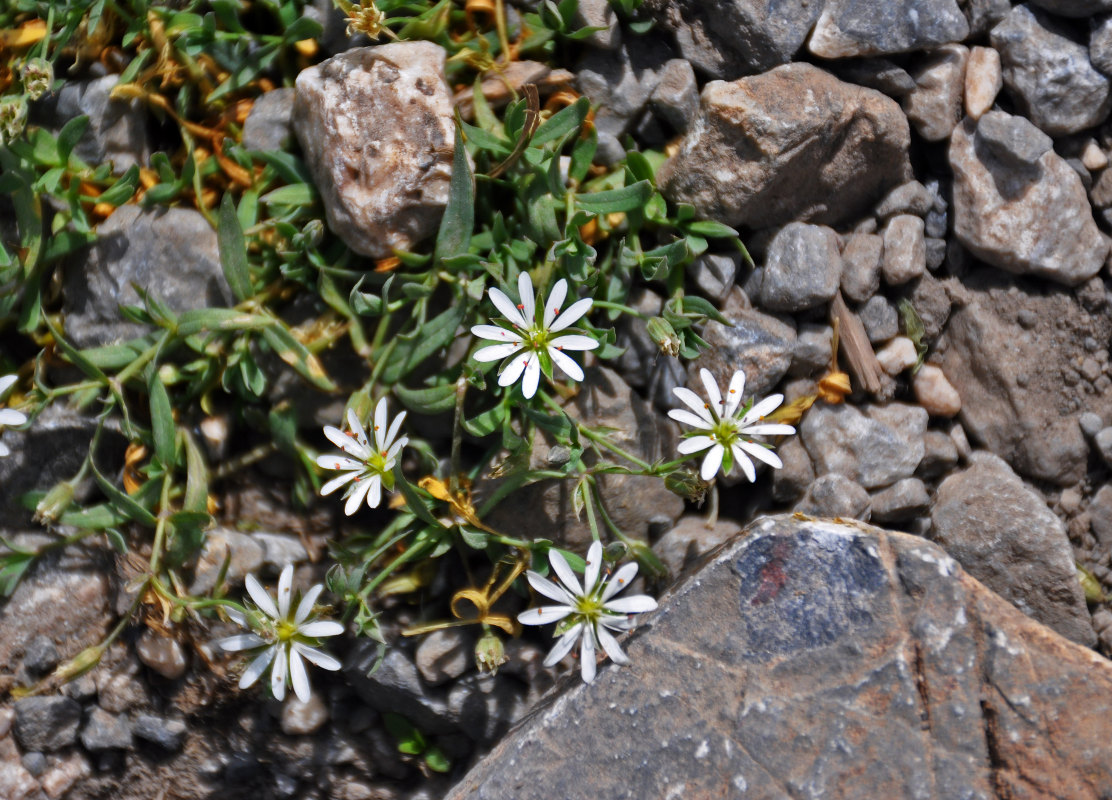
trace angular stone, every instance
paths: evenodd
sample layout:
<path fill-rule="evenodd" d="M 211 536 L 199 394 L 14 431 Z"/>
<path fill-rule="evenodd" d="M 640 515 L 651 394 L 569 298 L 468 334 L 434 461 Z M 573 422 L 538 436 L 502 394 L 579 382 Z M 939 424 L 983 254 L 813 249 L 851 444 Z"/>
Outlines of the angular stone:
<path fill-rule="evenodd" d="M 796 222 L 786 226 L 776 234 L 769 246 L 760 295 L 761 305 L 768 310 L 796 312 L 829 302 L 839 290 L 842 269 L 838 235 L 829 227 Z"/>
<path fill-rule="evenodd" d="M 132 744 L 132 733 L 130 725 L 124 717 L 111 714 L 99 708 L 94 708 L 90 714 L 81 733 L 81 741 L 85 748 L 93 752 L 117 749 L 121 750 L 130 748 Z"/>
<path fill-rule="evenodd" d="M 613 50 L 622 43 L 621 29 L 617 15 L 613 7 L 605 0 L 580 0 L 575 15 L 575 28 L 591 27 L 600 28 L 588 36 L 585 41 L 592 46 L 607 50 Z"/>
<path fill-rule="evenodd" d="M 554 797 L 753 798 L 821 797 L 830 800 L 886 798 L 1098 797 L 1098 788 L 1112 785 L 1107 707 L 1112 693 L 1112 665 L 1024 616 L 964 572 L 948 555 L 923 539 L 866 527 L 780 517 L 762 519 L 663 599 L 659 611 L 623 643 L 632 664 L 619 668 L 604 663 L 592 685 L 570 681 L 534 710 L 454 787 L 447 800 L 540 800 Z"/>
<path fill-rule="evenodd" d="M 883 249 L 883 237 L 869 233 L 856 233 L 849 237 L 842 253 L 843 265 L 841 287 L 846 299 L 859 303 L 866 301 L 874 295 L 880 286 L 880 265 Z"/>
<path fill-rule="evenodd" d="M 668 568 L 673 577 L 677 577 L 695 568 L 705 555 L 740 532 L 741 526 L 731 520 L 717 519 L 714 524 L 709 526 L 704 518 L 696 515 L 685 515 L 653 545 L 653 550 Z"/>
<path fill-rule="evenodd" d="M 399 648 L 389 648 L 377 669 L 372 670 L 378 659 L 378 646 L 370 641 L 358 643 L 344 665 L 345 674 L 358 695 L 370 706 L 380 712 L 391 712 L 401 714 L 425 733 L 445 733 L 452 730 L 446 699 L 442 693 L 428 691 L 422 683 L 415 665 L 408 655 Z"/>
<path fill-rule="evenodd" d="M 1090 25 L 1091 29 L 1089 43 L 1089 57 L 1093 67 L 1106 76 L 1112 74 L 1112 14 L 1092 21 Z"/>
<path fill-rule="evenodd" d="M 75 156 L 94 166 L 111 161 L 114 174 L 121 174 L 134 165 L 145 167 L 149 163 L 151 135 L 148 126 L 149 116 L 140 100 L 112 100 L 111 93 L 120 80 L 118 75 L 110 74 L 87 81 L 67 80 L 55 97 L 48 96 L 42 100 L 43 109 L 35 109 L 36 114 L 43 112 L 49 127 L 59 130 L 67 121 L 85 115 L 90 119 L 88 127 L 73 149 Z"/>
<path fill-rule="evenodd" d="M 915 89 L 915 80 L 906 70 L 887 58 L 865 58 L 836 62 L 832 66 L 838 76 L 848 82 L 874 89 L 894 98 L 902 98 Z"/>
<path fill-rule="evenodd" d="M 907 153 L 910 141 L 906 118 L 894 101 L 875 91 L 846 84 L 810 64 L 798 63 L 776 68 L 768 73 L 727 83 L 712 81 L 703 90 L 699 118 L 676 155 L 663 165 L 657 176 L 662 190 L 671 201 L 693 203 L 702 215 L 730 224 L 759 228 L 777 226 L 796 220 L 833 225 L 858 218 L 890 189 L 912 177 Z M 866 172 L 859 168 L 865 162 L 871 166 Z"/>
<path fill-rule="evenodd" d="M 826 0 L 807 47 L 816 56 L 829 59 L 900 53 L 928 49 L 934 46 L 964 40 L 969 33 L 969 24 L 954 0 L 894 0 L 880 4 L 859 0 Z"/>
<path fill-rule="evenodd" d="M 772 497 L 780 503 L 791 503 L 800 498 L 815 479 L 815 472 L 810 458 L 799 436 L 790 436 L 776 449 L 784 467 L 773 471 Z"/>
<path fill-rule="evenodd" d="M 892 218 L 883 231 L 884 251 L 882 266 L 882 276 L 889 286 L 901 285 L 922 276 L 926 270 L 926 257 L 923 220 L 919 217 L 908 214 L 899 214 Z"/>
<path fill-rule="evenodd" d="M 181 749 L 187 729 L 185 724 L 182 720 L 174 719 L 166 719 L 149 714 L 139 714 L 135 719 L 132 730 L 135 737 L 151 743 L 169 752 L 176 752 Z"/>
<path fill-rule="evenodd" d="M 33 773 L 28 770 L 26 764 L 21 764 L 20 754 L 14 741 L 8 737 L 2 737 L 0 741 L 0 796 L 10 800 L 24 800 L 39 790 L 39 784 Z"/>
<path fill-rule="evenodd" d="M 650 107 L 656 115 L 678 133 L 686 132 L 697 115 L 699 107 L 699 88 L 691 65 L 686 59 L 672 59 L 665 63 L 658 74 L 659 82 L 653 90 L 649 100 Z"/>
<path fill-rule="evenodd" d="M 931 506 L 931 499 L 923 480 L 913 477 L 902 479 L 891 486 L 874 493 L 870 498 L 872 521 L 886 523 L 903 522 L 925 514 Z"/>
<path fill-rule="evenodd" d="M 60 749 L 75 743 L 81 719 L 81 706 L 71 698 L 59 696 L 33 696 L 17 700 L 14 707 L 16 715 L 13 730 L 16 739 L 25 750 L 52 751 Z"/>
<path fill-rule="evenodd" d="M 869 521 L 871 514 L 870 498 L 864 488 L 849 478 L 838 473 L 828 473 L 816 479 L 807 489 L 804 495 L 794 506 L 795 512 L 813 516 Z"/>
<path fill-rule="evenodd" d="M 913 475 L 924 453 L 923 436 L 926 429 L 927 413 L 921 408 L 899 404 L 867 407 L 868 416 L 856 407 L 843 404 L 835 406 L 816 404 L 804 416 L 798 430 L 802 441 L 814 464 L 817 476 L 835 471 L 852 479 L 866 489 L 880 488 Z"/>
<path fill-rule="evenodd" d="M 935 194 L 919 181 L 913 180 L 896 187 L 885 196 L 876 207 L 875 212 L 877 217 L 884 220 L 899 214 L 910 214 L 923 217 L 934 207 Z"/>
<path fill-rule="evenodd" d="M 820 4 L 803 0 L 734 0 L 712 4 L 696 0 L 646 0 L 642 7 L 665 29 L 673 33 L 682 55 L 697 70 L 713 78 L 732 79 L 740 75 L 759 73 L 790 61 L 803 44 L 820 11 Z"/>
<path fill-rule="evenodd" d="M 877 359 L 881 367 L 888 375 L 895 376 L 914 365 L 918 357 L 914 342 L 907 337 L 901 336 L 891 340 L 880 349 L 876 354 Z"/>
<path fill-rule="evenodd" d="M 741 260 L 739 256 L 709 253 L 701 256 L 688 267 L 688 275 L 695 283 L 702 293 L 717 303 L 724 301 L 733 286 Z"/>
<path fill-rule="evenodd" d="M 1070 286 L 1085 282 L 1099 271 L 1108 253 L 1108 242 L 1094 223 L 1084 187 L 1078 175 L 1052 149 L 1035 156 L 1041 146 L 1026 120 L 995 111 L 986 113 L 977 124 L 968 119 L 953 131 L 948 158 L 954 173 L 954 235 L 965 248 L 987 263 L 1013 273 L 1038 275 Z M 1031 167 L 1021 167 L 1034 157 Z"/>
<path fill-rule="evenodd" d="M 525 697 L 518 683 L 504 674 L 472 674 L 455 682 L 449 691 L 448 702 L 450 713 L 458 720 L 463 731 L 474 741 L 484 743 L 493 742 L 506 731 L 513 722 L 520 718 L 525 711 Z"/>
<path fill-rule="evenodd" d="M 595 119 L 598 132 L 619 137 L 629 132 L 647 105 L 650 97 L 659 84 L 670 53 L 665 43 L 652 38 L 644 40 L 639 37 L 624 43 L 616 52 L 590 51 L 576 65 L 576 80 L 580 91 L 598 105 Z"/>
<path fill-rule="evenodd" d="M 422 637 L 415 653 L 416 666 L 423 679 L 432 686 L 440 685 L 463 675 L 474 663 L 474 637 L 461 628 L 449 628 L 435 631 Z"/>
<path fill-rule="evenodd" d="M 946 473 L 956 465 L 959 457 L 956 445 L 950 435 L 942 431 L 934 430 L 928 430 L 924 436 L 924 455 L 916 471 L 916 475 L 926 479 L 933 479 Z"/>
<path fill-rule="evenodd" d="M 964 106 L 966 115 L 977 121 L 985 112 L 992 109 L 995 100 L 1003 86 L 1002 64 L 999 53 L 994 48 L 978 46 L 971 48 L 966 68 L 964 86 Z"/>
<path fill-rule="evenodd" d="M 965 46 L 957 44 L 946 45 L 931 53 L 912 73 L 917 87 L 903 99 L 903 108 L 919 134 L 928 141 L 940 141 L 946 139 L 961 119 L 964 93 L 966 67 L 969 51 Z"/>
<path fill-rule="evenodd" d="M 204 545 L 194 570 L 194 580 L 189 591 L 195 595 L 209 592 L 216 587 L 216 581 L 227 560 L 228 564 L 226 579 L 233 583 L 243 580 L 247 574 L 258 571 L 264 561 L 264 546 L 254 536 L 227 528 L 215 528 L 207 532 Z"/>
<path fill-rule="evenodd" d="M 931 538 L 984 584 L 1028 615 L 1067 637 L 1089 647 L 1096 641 L 1074 563 L 1073 553 L 1063 525 L 1038 493 L 1026 486 L 1004 461 L 989 452 L 973 453 L 969 468 L 942 481 L 931 516 Z"/>
<path fill-rule="evenodd" d="M 821 373 L 828 369 L 831 361 L 833 330 L 829 325 L 821 325 L 813 323 L 802 323 L 794 347 L 789 375 L 807 377 Z"/>
<path fill-rule="evenodd" d="M 1017 5 L 991 33 L 991 45 L 1000 53 L 1004 83 L 1013 95 L 1025 115 L 1041 129 L 1052 136 L 1071 134 L 1100 124 L 1107 116 L 1112 103 L 1109 81 L 1091 66 L 1087 48 L 1071 39 L 1064 25 L 1025 5 Z"/>
<path fill-rule="evenodd" d="M 1105 484 L 1095 493 L 1090 503 L 1089 510 L 1091 517 L 1091 529 L 1101 547 L 1107 550 L 1112 550 L 1112 484 Z"/>
<path fill-rule="evenodd" d="M 85 255 L 71 258 L 65 272 L 64 305 L 67 337 L 76 346 L 86 348 L 115 343 L 147 333 L 150 327 L 122 320 L 119 311 L 119 305 L 143 305 L 133 285 L 147 292 L 174 311 L 233 305 L 235 301 L 223 275 L 218 252 L 216 232 L 200 212 L 182 207 L 145 210 L 135 205 L 123 205 L 97 227 L 97 238 Z"/>
<path fill-rule="evenodd" d="M 949 381 L 941 368 L 931 364 L 924 364 L 913 378 L 912 385 L 916 400 L 932 417 L 954 417 L 961 411 L 961 396 Z"/>
<path fill-rule="evenodd" d="M 894 306 L 883 295 L 874 295 L 857 312 L 870 342 L 875 345 L 890 341 L 898 335 L 898 315 Z"/>
<path fill-rule="evenodd" d="M 299 73 L 293 125 L 317 187 L 322 196 L 329 225 L 355 252 L 374 258 L 390 256 L 394 249 L 410 250 L 437 231 L 447 201 L 455 137 L 450 94 L 443 73 L 445 52 L 431 42 L 402 42 L 350 50 Z"/>
<path fill-rule="evenodd" d="M 277 88 L 263 94 L 255 101 L 243 125 L 242 144 L 245 149 L 260 151 L 282 150 L 286 149 L 293 135 L 292 128 L 292 120 L 296 91 L 292 88 Z"/>

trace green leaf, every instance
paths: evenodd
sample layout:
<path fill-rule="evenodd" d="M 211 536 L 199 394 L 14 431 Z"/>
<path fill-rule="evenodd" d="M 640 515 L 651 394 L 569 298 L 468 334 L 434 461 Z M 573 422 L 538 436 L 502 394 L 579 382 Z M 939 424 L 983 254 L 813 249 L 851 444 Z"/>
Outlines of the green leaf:
<path fill-rule="evenodd" d="M 221 203 L 218 226 L 218 241 L 220 258 L 225 277 L 236 298 L 240 301 L 248 300 L 254 294 L 249 273 L 245 238 L 237 216 L 231 193 L 225 193 Z"/>
<path fill-rule="evenodd" d="M 451 760 L 436 746 L 434 745 L 429 747 L 425 753 L 425 762 L 429 769 L 438 773 L 448 773 L 451 769 Z"/>
<path fill-rule="evenodd" d="M 152 528 L 156 527 L 157 519 L 151 511 L 141 505 L 137 501 L 120 489 L 115 486 L 102 475 L 91 459 L 89 464 L 98 485 L 111 504 L 130 519 Z"/>
<path fill-rule="evenodd" d="M 319 200 L 320 196 L 315 187 L 306 183 L 298 183 L 281 187 L 267 193 L 259 199 L 269 205 L 307 206 L 312 205 Z"/>
<path fill-rule="evenodd" d="M 115 181 L 112 185 L 96 198 L 97 203 L 105 203 L 115 206 L 123 205 L 133 196 L 138 185 L 140 173 L 138 165 L 133 165 Z"/>
<path fill-rule="evenodd" d="M 690 223 L 685 228 L 686 231 L 701 237 L 714 238 L 725 238 L 738 236 L 738 232 L 734 229 L 724 224 L 718 222 L 705 220 Z"/>
<path fill-rule="evenodd" d="M 447 205 L 439 229 L 435 246 L 434 259 L 437 263 L 446 258 L 466 252 L 474 227 L 474 184 L 467 152 L 463 142 L 462 130 L 457 126 L 455 134 L 455 145 L 451 180 Z"/>
<path fill-rule="evenodd" d="M 419 755 L 426 749 L 426 742 L 424 737 L 418 729 L 404 717 L 394 712 L 385 712 L 382 717 L 388 731 L 395 738 L 399 752 L 412 755 Z"/>
<path fill-rule="evenodd" d="M 64 513 L 59 520 L 60 524 L 83 530 L 103 530 L 113 526 L 122 525 L 128 521 L 129 517 L 121 511 L 108 504 L 100 504 L 88 508 Z"/>
<path fill-rule="evenodd" d="M 381 376 L 382 383 L 395 384 L 427 358 L 452 341 L 456 335 L 456 331 L 466 312 L 465 304 L 457 303 L 426 323 L 419 331 L 398 340 L 396 345 Z"/>
<path fill-rule="evenodd" d="M 584 96 L 559 111 L 538 127 L 531 140 L 530 145 L 538 147 L 552 141 L 558 140 L 579 129 L 585 120 L 590 108 L 590 99 Z"/>
<path fill-rule="evenodd" d="M 587 194 L 577 194 L 575 200 L 577 207 L 594 214 L 603 215 L 622 212 L 627 212 L 642 207 L 652 195 L 653 191 L 651 183 L 645 179 L 632 185 L 618 189 L 608 190 Z"/>
<path fill-rule="evenodd" d="M 729 320 L 722 315 L 709 301 L 704 298 L 694 295 L 684 295 L 682 302 L 682 306 L 684 313 L 693 313 L 701 315 L 726 325 L 730 324 Z"/>
<path fill-rule="evenodd" d="M 183 510 L 192 512 L 207 513 L 208 501 L 209 472 L 203 455 L 189 431 L 184 428 L 181 431 L 186 461 L 186 483 L 182 505 Z"/>
<path fill-rule="evenodd" d="M 275 325 L 275 321 L 272 317 L 223 308 L 185 310 L 178 318 L 176 332 L 182 338 L 209 331 L 229 331 L 266 329 Z"/>
<path fill-rule="evenodd" d="M 396 385 L 393 390 L 401 402 L 408 409 L 417 413 L 431 415 L 447 412 L 453 408 L 455 403 L 456 392 L 454 383 L 450 382 L 431 387 L 419 389 L 410 389 L 402 385 Z"/>
<path fill-rule="evenodd" d="M 473 549 L 480 550 L 486 549 L 492 540 L 491 534 L 469 528 L 461 525 L 459 529 L 461 538 L 465 544 Z"/>
<path fill-rule="evenodd" d="M 506 407 L 500 404 L 474 417 L 463 421 L 462 426 L 467 432 L 475 436 L 484 437 L 500 430 L 506 415 Z"/>
<path fill-rule="evenodd" d="M 393 473 L 395 477 L 395 486 L 402 494 L 406 501 L 408 510 L 421 520 L 437 529 L 443 529 L 443 526 L 429 510 L 417 488 L 407 481 L 399 464 L 395 468 Z"/>
<path fill-rule="evenodd" d="M 60 166 L 66 164 L 73 149 L 89 127 L 90 121 L 89 116 L 78 116 L 68 121 L 59 132 L 57 139 L 57 152 Z"/>
<path fill-rule="evenodd" d="M 55 343 L 65 356 L 89 378 L 108 384 L 108 377 L 79 351 L 63 338 L 61 334 L 53 324 L 48 316 L 44 316 L 43 319 L 52 334 Z"/>
<path fill-rule="evenodd" d="M 264 338 L 278 356 L 304 378 L 319 389 L 330 392 L 338 389 L 335 383 L 329 378 L 319 360 L 297 339 L 281 320 L 274 318 L 275 324 L 263 329 L 262 334 Z"/>
<path fill-rule="evenodd" d="M 159 376 L 159 372 L 156 368 L 151 370 L 148 385 L 152 431 L 156 457 L 166 468 L 175 466 L 175 439 L 176 429 L 169 397 L 165 386 Z"/>

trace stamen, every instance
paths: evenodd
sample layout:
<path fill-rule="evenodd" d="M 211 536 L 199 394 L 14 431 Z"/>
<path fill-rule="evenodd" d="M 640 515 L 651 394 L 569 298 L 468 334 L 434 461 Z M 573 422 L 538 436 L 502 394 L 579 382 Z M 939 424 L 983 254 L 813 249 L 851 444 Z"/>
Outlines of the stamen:
<path fill-rule="evenodd" d="M 523 305 L 525 304 L 518 304 L 517 306 L 518 310 L 523 310 L 525 306 Z"/>

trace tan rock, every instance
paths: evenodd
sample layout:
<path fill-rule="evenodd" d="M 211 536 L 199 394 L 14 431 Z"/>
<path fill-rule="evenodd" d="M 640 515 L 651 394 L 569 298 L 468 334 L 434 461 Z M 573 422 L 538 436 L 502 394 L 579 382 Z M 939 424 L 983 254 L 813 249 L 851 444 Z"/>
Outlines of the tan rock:
<path fill-rule="evenodd" d="M 947 138 L 961 119 L 966 65 L 969 53 L 965 46 L 958 44 L 949 44 L 941 47 L 924 59 L 922 64 L 912 72 L 917 87 L 904 98 L 903 105 L 905 112 L 919 134 L 928 141 L 940 141 Z"/>
<path fill-rule="evenodd" d="M 975 120 L 992 108 L 996 97 L 1003 86 L 1001 60 L 998 51 L 990 47 L 978 47 L 971 48 L 965 72 L 964 87 L 964 101 L 966 114 Z"/>
<path fill-rule="evenodd" d="M 893 376 L 897 375 L 914 365 L 918 357 L 917 351 L 914 343 L 910 338 L 899 336 L 886 343 L 876 354 L 878 362 L 886 373 Z"/>
<path fill-rule="evenodd" d="M 926 363 L 915 375 L 912 384 L 917 401 L 933 417 L 953 417 L 961 411 L 961 397 L 940 368 Z"/>
<path fill-rule="evenodd" d="M 1080 158 L 1083 166 L 1090 171 L 1097 171 L 1105 169 L 1109 165 L 1109 160 L 1107 155 L 1100 147 L 1094 139 L 1090 138 L 1086 142 L 1081 152 Z"/>

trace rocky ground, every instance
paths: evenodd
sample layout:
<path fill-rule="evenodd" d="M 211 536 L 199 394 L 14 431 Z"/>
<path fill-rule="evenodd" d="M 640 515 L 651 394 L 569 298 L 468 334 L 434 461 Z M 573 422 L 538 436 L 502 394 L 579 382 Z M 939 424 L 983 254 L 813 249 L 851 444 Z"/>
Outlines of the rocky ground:
<path fill-rule="evenodd" d="M 664 414 L 705 366 L 721 380 L 743 367 L 754 395 L 783 391 L 789 401 L 812 394 L 830 371 L 835 318 L 852 392 L 815 402 L 779 450 L 785 467 L 721 489 L 720 521 L 708 527 L 697 509 L 645 477 L 609 475 L 604 489 L 618 527 L 651 545 L 679 582 L 661 585 L 661 610 L 628 640 L 632 667 L 603 667 L 594 685 L 541 665 L 548 640 L 531 634 L 507 644 L 509 660 L 496 676 L 480 675 L 473 662 L 474 633 L 460 627 L 409 640 L 398 631 L 423 617 L 419 604 L 391 597 L 383 629 L 390 646 L 377 672 L 374 642 L 347 640 L 333 648 L 346 665 L 340 674 L 315 673 L 312 702 L 265 700 L 237 691 L 211 641 L 229 630 L 181 627 L 164 637 L 156 610 L 109 649 L 99 667 L 49 694 L 8 701 L 0 710 L 0 797 L 14 800 L 239 796 L 350 800 L 453 797 L 1109 797 L 1112 742 L 1104 712 L 1112 698 L 1112 525 L 1112 274 L 1108 265 L 1112 227 L 1112 4 L 1106 0 L 922 0 L 793 2 L 776 4 L 645 0 L 652 31 L 637 34 L 602 0 L 580 0 L 582 21 L 597 26 L 566 78 L 595 104 L 600 160 L 616 164 L 632 146 L 670 148 L 657 178 L 664 196 L 741 230 L 756 267 L 737 253 L 708 252 L 688 269 L 688 287 L 715 302 L 729 323 L 708 322 L 701 334 L 712 348 L 690 363 L 662 354 L 639 319 L 622 320 L 618 361 L 593 367 L 568 413 L 623 433 L 622 445 L 647 460 L 671 456 L 679 430 Z M 100 224 L 96 244 L 70 259 L 61 282 L 67 333 L 84 348 L 136 334 L 116 311 L 156 276 L 163 300 L 178 309 L 232 301 L 220 268 L 216 233 L 195 210 L 122 207 Z M 87 545 L 36 566 L 0 609 L 0 689 L 32 683 L 105 634 L 125 608 L 134 567 L 105 548 Z M 319 557 L 347 521 L 325 504 L 307 515 L 292 512 L 281 466 L 266 463 L 229 479 L 191 591 L 209 591 L 227 554 L 230 582 L 294 562 L 305 585 L 324 579 Z M 68 443 L 92 433 L 92 418 L 58 410 L 24 434 L 5 432 L 14 454 L 0 463 L 4 535 L 20 545 L 41 541 L 16 503 L 22 493 L 71 476 L 80 460 Z M 91 70 L 59 91 L 46 123 L 91 113 L 83 158 L 124 166 L 150 158 L 146 111 L 106 99 L 114 77 Z M 515 494 L 486 520 L 519 536 L 555 538 L 580 551 L 591 534 L 574 514 L 568 485 L 551 480 Z M 269 91 L 247 117 L 242 137 L 254 149 L 296 148 L 315 138 L 312 88 Z M 432 771 L 421 753 L 400 753 L 387 724 L 395 714 L 415 724 L 451 762 L 447 772 Z M 339 419 L 342 400 L 302 406 L 307 429 Z M 663 287 L 647 284 L 635 300 L 639 310 L 659 313 Z M 351 144 L 337 139 L 317 152 L 324 162 Z M 366 225 L 330 214 L 336 233 Z M 395 203 L 407 187 L 392 184 L 376 196 Z M 392 225 L 404 243 L 411 217 Z M 401 141 L 410 122 L 390 120 Z M 539 446 L 536 463 L 560 456 Z"/>

